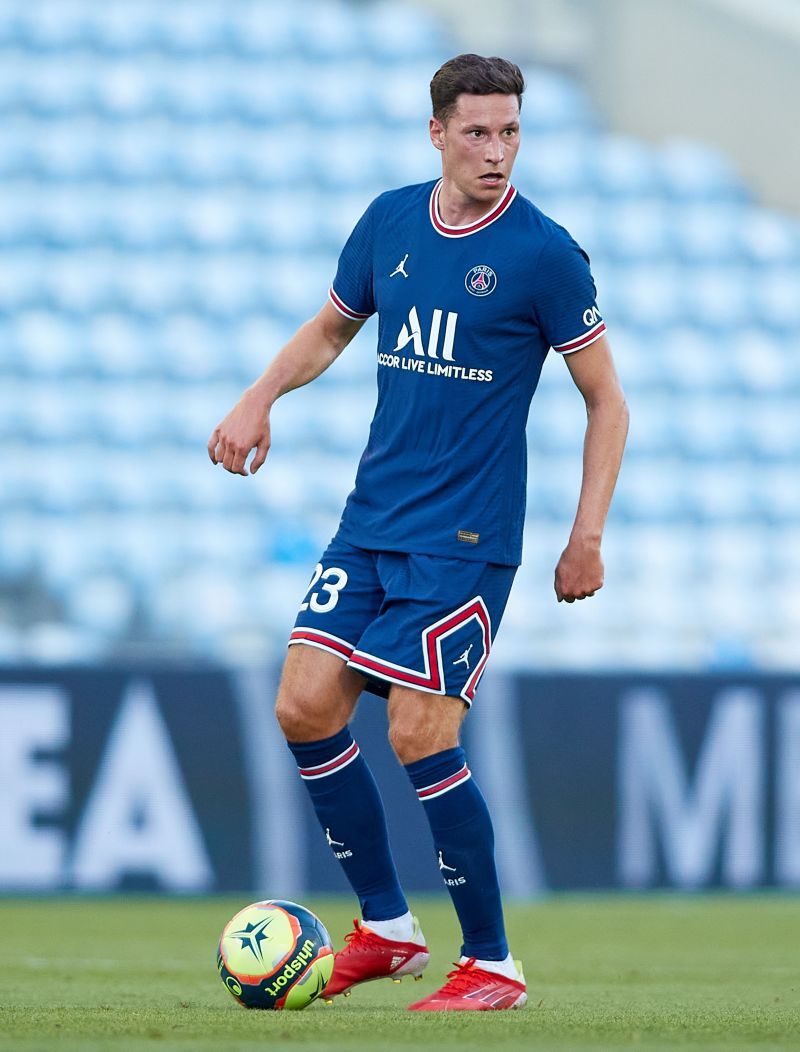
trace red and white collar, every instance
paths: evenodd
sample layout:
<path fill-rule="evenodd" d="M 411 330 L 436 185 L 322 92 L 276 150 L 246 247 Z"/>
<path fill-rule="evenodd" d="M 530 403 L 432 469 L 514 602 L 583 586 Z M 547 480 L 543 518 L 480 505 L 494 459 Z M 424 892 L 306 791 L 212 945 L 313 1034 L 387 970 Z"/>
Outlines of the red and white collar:
<path fill-rule="evenodd" d="M 429 207 L 430 218 L 433 226 L 442 236 L 453 238 L 464 237 L 483 229 L 501 217 L 513 202 L 517 191 L 509 182 L 500 200 L 491 210 L 478 220 L 462 226 L 450 226 L 442 220 L 439 209 L 439 197 L 443 181 L 439 179 L 431 193 Z"/>

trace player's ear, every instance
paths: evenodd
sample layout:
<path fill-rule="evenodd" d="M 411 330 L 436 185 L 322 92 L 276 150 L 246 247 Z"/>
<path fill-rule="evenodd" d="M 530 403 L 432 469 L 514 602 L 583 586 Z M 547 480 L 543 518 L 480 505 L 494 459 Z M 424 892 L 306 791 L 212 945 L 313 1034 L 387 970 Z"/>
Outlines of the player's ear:
<path fill-rule="evenodd" d="M 441 151 L 444 149 L 444 127 L 440 120 L 435 117 L 431 117 L 429 123 L 429 132 L 431 141 L 435 148 Z"/>

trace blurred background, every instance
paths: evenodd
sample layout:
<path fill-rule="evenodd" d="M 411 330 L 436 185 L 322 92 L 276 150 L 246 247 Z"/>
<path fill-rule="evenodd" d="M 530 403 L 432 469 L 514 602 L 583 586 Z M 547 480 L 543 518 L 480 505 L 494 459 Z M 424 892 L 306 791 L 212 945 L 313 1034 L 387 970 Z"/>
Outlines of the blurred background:
<path fill-rule="evenodd" d="M 314 564 L 336 527 L 366 436 L 375 397 L 374 319 L 325 375 L 275 407 L 271 457 L 257 478 L 233 477 L 210 465 L 204 446 L 213 427 L 294 330 L 323 303 L 343 241 L 371 198 L 386 188 L 437 177 L 438 157 L 426 138 L 431 74 L 456 52 L 500 53 L 521 63 L 528 82 L 514 185 L 574 234 L 589 254 L 633 422 L 604 545 L 608 583 L 591 603 L 556 605 L 551 574 L 569 533 L 580 481 L 584 408 L 561 360 L 548 360 L 532 409 L 525 557 L 466 736 L 475 769 L 495 810 L 505 888 L 524 897 L 548 888 L 800 885 L 800 146 L 793 132 L 800 89 L 800 8 L 788 0 L 593 0 L 494 0 L 490 8 L 443 0 L 0 0 L 0 620 L 0 889 L 145 888 L 185 891 L 252 888 L 278 895 L 343 888 L 269 714 L 286 638 Z M 441 886 L 414 801 L 384 744 L 384 707 L 365 697 L 357 731 L 379 770 L 409 887 Z"/>

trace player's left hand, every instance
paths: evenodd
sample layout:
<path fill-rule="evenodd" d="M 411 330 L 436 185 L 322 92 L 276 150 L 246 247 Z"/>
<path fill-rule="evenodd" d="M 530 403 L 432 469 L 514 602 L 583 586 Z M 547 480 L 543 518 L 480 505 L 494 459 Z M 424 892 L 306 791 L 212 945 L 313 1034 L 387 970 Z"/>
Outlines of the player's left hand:
<path fill-rule="evenodd" d="M 556 567 L 554 587 L 558 601 L 570 603 L 592 596 L 603 586 L 604 576 L 604 568 L 599 544 L 571 540 L 562 554 Z"/>

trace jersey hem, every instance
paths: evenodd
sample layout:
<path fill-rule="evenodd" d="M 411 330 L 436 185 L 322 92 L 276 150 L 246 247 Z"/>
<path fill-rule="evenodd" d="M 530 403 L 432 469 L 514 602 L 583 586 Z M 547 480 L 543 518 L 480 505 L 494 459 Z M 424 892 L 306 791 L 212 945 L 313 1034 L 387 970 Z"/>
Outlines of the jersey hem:
<path fill-rule="evenodd" d="M 553 346 L 553 350 L 561 354 L 570 354 L 582 349 L 590 345 L 600 338 L 606 331 L 605 323 L 601 321 L 584 335 L 571 341 Z"/>
<path fill-rule="evenodd" d="M 506 567 L 519 567 L 522 562 L 522 552 L 515 558 L 499 557 L 477 552 L 473 554 L 460 550 L 454 552 L 451 548 L 430 546 L 420 547 L 410 547 L 406 544 L 402 545 L 390 542 L 381 542 L 377 543 L 372 539 L 369 544 L 354 538 L 347 528 L 340 525 L 337 536 L 354 547 L 371 552 L 394 552 L 407 555 L 428 555 L 433 557 L 460 560 L 471 563 L 475 562 Z"/>
<path fill-rule="evenodd" d="M 295 628 L 290 635 L 287 646 L 303 644 L 327 651 L 347 662 L 353 653 L 355 647 L 343 640 L 328 633 L 311 629 Z"/>
<path fill-rule="evenodd" d="M 350 320 L 357 321 L 367 320 L 372 314 L 366 313 L 356 311 L 348 306 L 337 294 L 331 285 L 328 293 L 329 299 L 336 310 L 342 315 Z"/>

